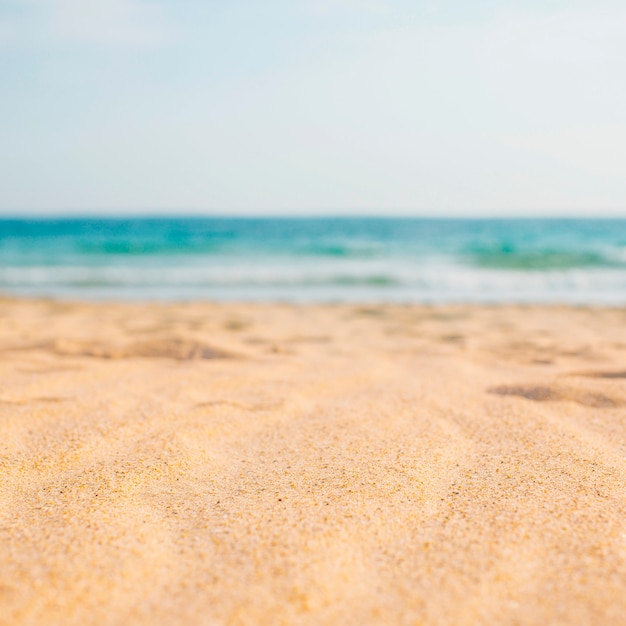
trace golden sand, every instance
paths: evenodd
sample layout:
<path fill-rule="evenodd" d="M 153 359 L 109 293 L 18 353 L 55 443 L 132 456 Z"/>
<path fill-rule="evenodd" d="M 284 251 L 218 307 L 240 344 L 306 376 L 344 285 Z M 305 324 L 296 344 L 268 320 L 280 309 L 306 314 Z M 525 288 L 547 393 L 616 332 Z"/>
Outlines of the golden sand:
<path fill-rule="evenodd" d="M 199 303 L 169 305 L 89 304 L 3 300 L 0 304 L 0 619 L 2 625 L 211 625 L 626 624 L 626 310 L 590 308 L 234 305 Z"/>

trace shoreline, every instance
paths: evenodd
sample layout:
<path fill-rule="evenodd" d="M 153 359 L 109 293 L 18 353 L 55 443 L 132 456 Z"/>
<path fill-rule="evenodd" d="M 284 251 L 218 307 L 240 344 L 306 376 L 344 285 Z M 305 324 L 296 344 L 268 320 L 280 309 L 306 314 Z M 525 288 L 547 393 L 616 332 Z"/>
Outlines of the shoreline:
<path fill-rule="evenodd" d="M 623 623 L 626 607 L 626 351 L 624 307 L 520 304 L 472 305 L 235 303 L 223 302 L 87 302 L 6 297 L 0 297 L 0 507 L 0 624 L 470 624 Z"/>
<path fill-rule="evenodd" d="M 20 294 L 0 291 L 0 303 L 53 303 L 92 306 L 106 305 L 125 306 L 155 306 L 160 307 L 197 305 L 223 307 L 227 306 L 259 308 L 277 306 L 289 306 L 305 308 L 330 307 L 357 307 L 429 309 L 438 308 L 464 308 L 473 309 L 512 308 L 561 309 L 626 310 L 626 302 L 606 303 L 593 301 L 581 302 L 515 300 L 511 299 L 493 300 L 418 300 L 387 300 L 383 298 L 374 298 L 359 300 L 301 300 L 285 298 L 275 298 L 255 299 L 237 298 L 225 299 L 206 297 L 157 298 L 141 297 L 137 298 L 111 297 L 73 297 L 63 294 L 53 295 L 31 294 Z"/>

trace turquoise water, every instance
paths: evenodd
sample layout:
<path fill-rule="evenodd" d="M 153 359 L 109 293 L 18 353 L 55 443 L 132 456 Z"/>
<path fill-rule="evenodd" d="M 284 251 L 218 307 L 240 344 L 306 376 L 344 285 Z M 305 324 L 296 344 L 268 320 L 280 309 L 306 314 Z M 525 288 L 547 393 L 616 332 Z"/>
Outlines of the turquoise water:
<path fill-rule="evenodd" d="M 626 304 L 626 220 L 495 220 L 332 218 L 307 219 L 289 218 L 242 219 L 212 218 L 82 219 L 0 220 L 0 292 L 9 294 L 128 299 L 189 299 L 193 298 L 247 300 L 451 302 L 548 302 Z"/>

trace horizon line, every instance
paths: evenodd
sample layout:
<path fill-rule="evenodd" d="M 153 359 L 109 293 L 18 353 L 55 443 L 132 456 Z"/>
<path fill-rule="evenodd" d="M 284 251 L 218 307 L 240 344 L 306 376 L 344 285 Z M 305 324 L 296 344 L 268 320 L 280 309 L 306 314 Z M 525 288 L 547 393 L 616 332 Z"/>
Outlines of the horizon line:
<path fill-rule="evenodd" d="M 296 219 L 309 220 L 338 219 L 381 219 L 450 220 L 563 220 L 605 220 L 626 219 L 626 208 L 622 214 L 612 213 L 598 213 L 594 215 L 586 213 L 561 214 L 557 213 L 541 214 L 512 214 L 508 215 L 492 214 L 470 214 L 448 213 L 437 215 L 427 213 L 417 214 L 363 212 L 365 213 L 348 213 L 344 212 L 330 213 L 307 212 L 298 214 L 285 212 L 249 213 L 196 212 L 164 211 L 159 210 L 153 212 L 135 211 L 126 213 L 122 211 L 65 212 L 61 211 L 55 213 L 41 212 L 29 212 L 25 214 L 12 213 L 0 214 L 0 221 L 79 220 L 94 219 L 98 220 L 177 219 Z"/>

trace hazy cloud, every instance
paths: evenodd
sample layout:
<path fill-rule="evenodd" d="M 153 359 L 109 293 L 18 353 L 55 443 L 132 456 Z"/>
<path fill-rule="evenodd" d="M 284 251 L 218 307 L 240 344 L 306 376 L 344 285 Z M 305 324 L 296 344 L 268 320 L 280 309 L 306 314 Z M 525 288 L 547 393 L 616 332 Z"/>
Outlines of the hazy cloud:
<path fill-rule="evenodd" d="M 161 5 L 141 0 L 26 0 L 18 5 L 14 3 L 0 9 L 0 42 L 7 44 L 46 45 L 64 43 L 77 43 L 103 45 L 129 45 L 146 46 L 163 44 L 172 38 L 172 29 L 168 26 Z"/>
<path fill-rule="evenodd" d="M 313 15 L 331 15 L 344 12 L 363 13 L 378 15 L 389 15 L 395 13 L 397 8 L 392 2 L 385 0 L 310 0 L 305 3 L 304 7 L 306 12 Z"/>
<path fill-rule="evenodd" d="M 497 18 L 497 39 L 501 47 L 516 48 L 521 49 L 531 56 L 555 62 L 565 62 L 591 64 L 603 60 L 615 60 L 617 52 L 626 50 L 626 8 L 603 8 L 599 6 L 585 9 L 577 8 L 546 12 L 533 12 L 513 11 L 500 13 Z"/>
<path fill-rule="evenodd" d="M 528 134 L 502 137 L 508 144 L 516 148 L 520 148 L 539 155 L 547 156 L 559 162 L 573 167 L 579 176 L 588 177 L 595 177 L 599 180 L 613 179 L 622 181 L 626 159 L 626 125 L 616 126 L 598 126 L 567 129 L 551 133 L 539 134 Z"/>
<path fill-rule="evenodd" d="M 626 208 L 626 179 L 621 172 L 626 155 L 626 85 L 623 78 L 626 55 L 626 8 L 611 0 L 554 0 L 547 6 L 538 0 L 453 0 L 435 5 L 434 0 L 317 0 L 237 0 L 222 4 L 209 0 L 26 0 L 0 5 L 0 41 L 27 43 L 4 64 L 0 160 L 5 179 L 0 187 L 0 208 L 72 209 L 181 207 L 198 210 L 249 211 L 295 210 L 465 212 L 589 211 L 598 206 L 616 213 Z M 108 54 L 135 45 L 149 46 L 150 55 Z M 184 29 L 185 37 L 174 37 L 167 17 Z M 81 54 L 102 45 L 107 54 Z M 155 54 L 151 47 L 173 42 Z"/>

